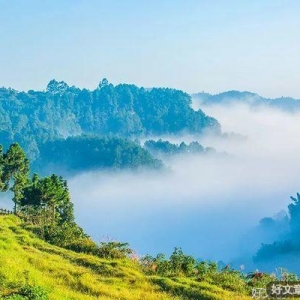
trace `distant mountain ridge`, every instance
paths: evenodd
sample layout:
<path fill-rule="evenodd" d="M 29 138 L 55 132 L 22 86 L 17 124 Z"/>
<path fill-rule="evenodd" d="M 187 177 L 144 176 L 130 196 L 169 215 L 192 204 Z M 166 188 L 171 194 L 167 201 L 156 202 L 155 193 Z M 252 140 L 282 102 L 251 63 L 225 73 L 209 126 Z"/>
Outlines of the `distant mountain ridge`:
<path fill-rule="evenodd" d="M 0 88 L 0 139 L 5 146 L 13 142 L 19 142 L 32 159 L 39 156 L 39 144 L 53 140 L 86 134 L 96 136 L 102 136 L 109 135 L 124 138 L 138 138 L 151 135 L 176 134 L 183 132 L 200 134 L 207 130 L 211 130 L 215 132 L 220 132 L 220 125 L 216 119 L 208 116 L 201 110 L 194 110 L 191 105 L 192 101 L 191 96 L 182 91 L 168 88 L 154 88 L 150 89 L 140 88 L 131 84 L 120 84 L 116 86 L 109 83 L 107 79 L 103 79 L 95 90 L 81 89 L 74 86 L 70 86 L 63 81 L 50 80 L 45 91 L 37 91 L 19 92 L 10 88 Z"/>
<path fill-rule="evenodd" d="M 295 111 L 300 110 L 300 99 L 296 99 L 291 97 L 269 98 L 265 98 L 255 93 L 245 91 L 244 92 L 233 90 L 231 91 L 223 92 L 215 95 L 203 92 L 194 94 L 192 96 L 193 100 L 202 104 L 207 105 L 219 104 L 242 103 L 246 103 L 255 106 L 263 105 L 288 111 Z"/>

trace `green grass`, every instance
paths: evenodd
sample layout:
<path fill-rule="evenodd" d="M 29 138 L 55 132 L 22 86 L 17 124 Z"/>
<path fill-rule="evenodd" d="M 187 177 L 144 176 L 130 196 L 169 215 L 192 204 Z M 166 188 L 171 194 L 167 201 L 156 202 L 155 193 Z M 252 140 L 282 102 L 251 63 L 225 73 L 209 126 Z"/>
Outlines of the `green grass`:
<path fill-rule="evenodd" d="M 241 295 L 225 290 L 210 283 L 198 282 L 187 279 L 171 279 L 144 275 L 136 262 L 129 259 L 117 260 L 106 260 L 91 255 L 81 254 L 50 245 L 39 239 L 32 233 L 22 228 L 22 221 L 14 216 L 0 216 L 0 298 L 15 291 L 21 285 L 27 283 L 45 288 L 49 293 L 49 298 L 62 300 L 99 299 L 118 299 L 122 300 L 129 299 L 135 300 L 139 299 L 148 300 L 194 299 L 214 300 L 251 299 Z"/>
<path fill-rule="evenodd" d="M 215 285 L 211 284 L 207 282 L 199 282 L 186 278 L 168 278 L 153 276 L 151 279 L 153 283 L 161 286 L 164 291 L 172 293 L 173 295 L 177 295 L 181 297 L 180 299 L 199 300 L 197 299 L 206 300 L 222 300 L 226 299 L 239 300 L 248 299 L 250 298 L 240 293 L 234 293 L 225 290 Z"/>

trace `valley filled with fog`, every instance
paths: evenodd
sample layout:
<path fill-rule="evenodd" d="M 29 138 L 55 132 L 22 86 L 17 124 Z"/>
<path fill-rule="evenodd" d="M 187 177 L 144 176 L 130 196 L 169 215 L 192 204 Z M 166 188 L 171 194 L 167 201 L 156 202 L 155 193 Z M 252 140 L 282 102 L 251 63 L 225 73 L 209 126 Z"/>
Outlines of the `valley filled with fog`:
<path fill-rule="evenodd" d="M 167 169 L 163 171 L 102 171 L 86 172 L 68 179 L 72 198 L 75 204 L 75 212 L 78 223 L 97 241 L 113 239 L 128 242 L 139 255 L 163 253 L 170 254 L 175 246 L 182 247 L 184 251 L 200 258 L 230 262 L 240 257 L 245 260 L 255 254 L 262 242 L 272 242 L 276 236 L 264 234 L 255 229 L 261 219 L 265 217 L 271 217 L 286 209 L 290 201 L 289 196 L 296 194 L 300 188 L 298 176 L 300 169 L 299 153 L 300 149 L 300 132 L 299 128 L 300 114 L 285 112 L 265 106 L 253 107 L 247 104 L 236 103 L 206 106 L 193 102 L 195 109 L 201 108 L 207 114 L 216 118 L 221 123 L 223 135 L 210 135 L 198 136 L 187 134 L 160 137 L 175 143 L 197 141 L 206 147 L 214 147 L 218 152 L 204 155 L 198 154 L 175 155 L 164 159 Z"/>
<path fill-rule="evenodd" d="M 300 93 L 299 83 L 300 57 L 300 1 L 114 1 L 0 1 L 1 61 L 0 78 L 0 298 L 8 300 L 102 299 L 131 300 L 234 300 L 294 298 L 300 295 Z"/>

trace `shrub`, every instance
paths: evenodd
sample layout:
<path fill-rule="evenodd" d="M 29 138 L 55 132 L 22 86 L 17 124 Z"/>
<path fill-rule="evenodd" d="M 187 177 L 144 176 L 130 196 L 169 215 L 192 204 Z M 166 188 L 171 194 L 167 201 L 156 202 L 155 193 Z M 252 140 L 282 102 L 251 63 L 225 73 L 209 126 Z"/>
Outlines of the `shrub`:
<path fill-rule="evenodd" d="M 48 293 L 44 288 L 40 286 L 26 284 L 20 288 L 19 291 L 11 295 L 5 297 L 2 299 L 11 300 L 25 300 L 23 299 L 30 300 L 48 300 Z"/>
<path fill-rule="evenodd" d="M 129 248 L 129 244 L 128 243 L 124 243 L 111 241 L 112 242 L 101 242 L 99 247 L 96 252 L 97 256 L 104 258 L 113 258 L 111 259 L 118 258 L 125 258 L 129 256 L 129 255 L 133 253 L 133 250 Z"/>
<path fill-rule="evenodd" d="M 95 242 L 88 238 L 84 239 L 83 239 L 76 241 L 74 241 L 67 245 L 66 248 L 76 252 L 90 254 L 96 254 L 98 249 L 98 247 Z"/>

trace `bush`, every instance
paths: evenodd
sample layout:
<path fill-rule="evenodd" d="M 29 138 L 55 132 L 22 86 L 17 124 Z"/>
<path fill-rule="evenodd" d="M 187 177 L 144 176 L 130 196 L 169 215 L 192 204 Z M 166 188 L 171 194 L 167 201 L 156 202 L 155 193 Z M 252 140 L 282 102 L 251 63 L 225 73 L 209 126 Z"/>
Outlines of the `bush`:
<path fill-rule="evenodd" d="M 227 270 L 229 271 L 224 271 L 215 273 L 211 278 L 212 278 L 212 282 L 218 286 L 223 288 L 224 289 L 236 292 L 245 293 L 246 293 L 247 289 L 246 281 L 243 279 L 240 272 L 232 270 Z"/>
<path fill-rule="evenodd" d="M 141 260 L 141 264 L 144 270 L 148 274 L 156 274 L 162 276 L 178 276 L 182 275 L 185 276 L 190 277 L 194 276 L 197 272 L 196 265 L 196 260 L 191 256 L 184 254 L 181 248 L 175 248 L 172 254 L 168 260 L 164 254 L 159 254 L 155 257 L 147 255 Z"/>
<path fill-rule="evenodd" d="M 30 300 L 49 300 L 48 293 L 43 287 L 34 285 L 25 284 L 25 285 L 20 288 L 19 291 L 11 295 L 5 297 L 2 299 L 11 300 L 25 300 L 23 299 Z"/>
<path fill-rule="evenodd" d="M 129 248 L 129 244 L 128 243 L 114 242 L 101 242 L 99 247 L 97 250 L 96 255 L 103 258 L 113 259 L 118 258 L 118 259 L 127 257 L 134 252 L 133 251 L 133 250 Z"/>
<path fill-rule="evenodd" d="M 44 239 L 48 242 L 54 245 L 66 248 L 68 247 L 68 245 L 80 240 L 84 239 L 88 237 L 78 225 L 74 222 L 65 222 L 61 224 L 54 224 L 47 226 L 44 227 Z"/>
<path fill-rule="evenodd" d="M 90 254 L 96 254 L 98 249 L 98 247 L 91 239 L 87 238 L 86 239 L 78 240 L 79 241 L 74 241 L 67 245 L 66 248 L 76 252 Z"/>

